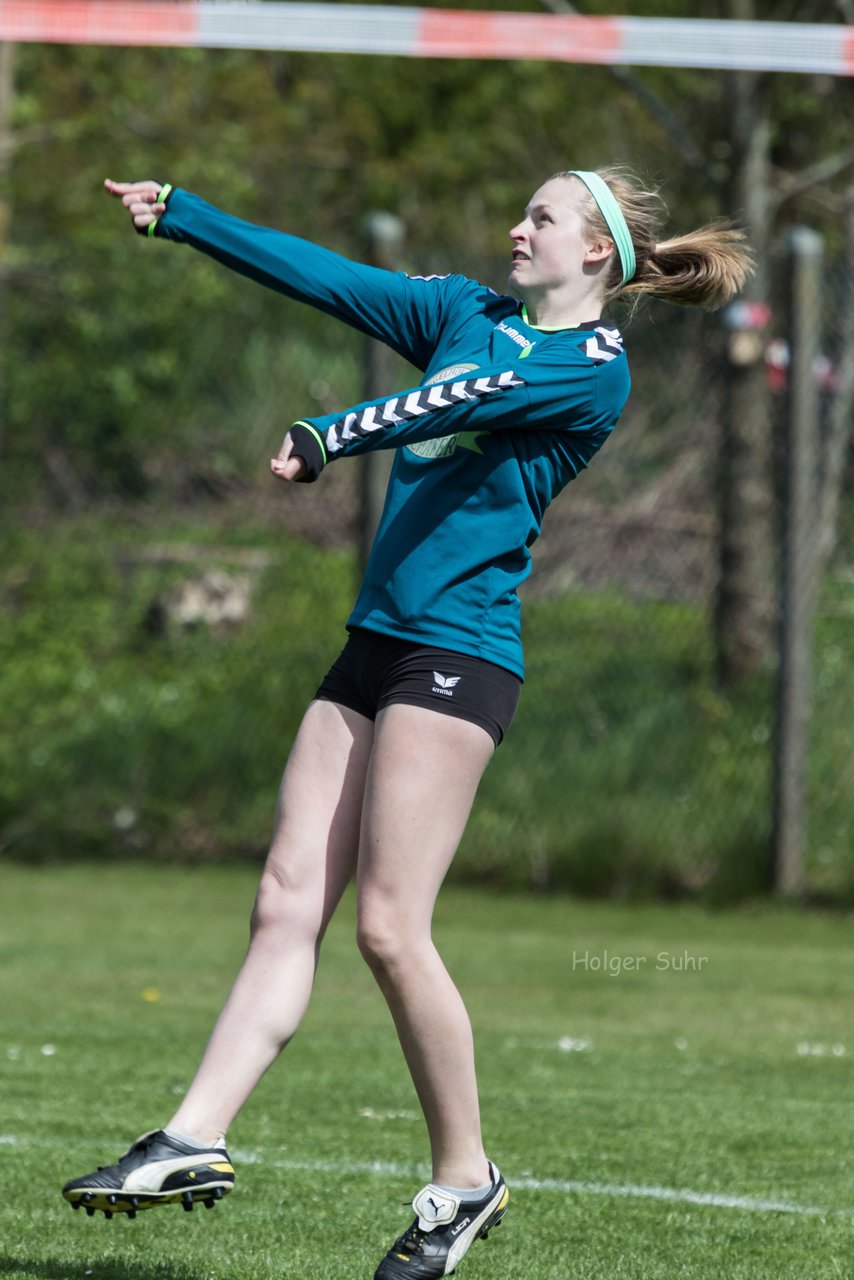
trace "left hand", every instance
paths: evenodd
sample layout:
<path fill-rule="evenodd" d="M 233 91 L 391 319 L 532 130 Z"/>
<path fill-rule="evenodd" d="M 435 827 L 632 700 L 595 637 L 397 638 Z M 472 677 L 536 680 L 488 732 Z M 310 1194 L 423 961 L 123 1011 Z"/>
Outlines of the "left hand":
<path fill-rule="evenodd" d="M 151 223 L 156 222 L 165 211 L 166 206 L 158 200 L 163 185 L 153 180 L 147 180 L 135 182 L 117 182 L 111 179 L 105 179 L 104 186 L 107 192 L 120 199 L 130 214 L 137 232 L 144 233 Z"/>
<path fill-rule="evenodd" d="M 281 448 L 277 457 L 271 460 L 270 464 L 273 475 L 285 481 L 296 481 L 305 471 L 305 465 L 302 458 L 292 456 L 293 442 L 289 432 L 285 437 Z"/>

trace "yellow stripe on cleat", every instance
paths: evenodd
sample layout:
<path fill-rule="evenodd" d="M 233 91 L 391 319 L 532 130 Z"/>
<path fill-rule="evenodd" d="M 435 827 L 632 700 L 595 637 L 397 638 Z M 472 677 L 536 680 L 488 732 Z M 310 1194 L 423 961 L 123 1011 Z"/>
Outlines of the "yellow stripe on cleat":
<path fill-rule="evenodd" d="M 208 1166 L 214 1171 L 226 1173 L 234 1173 L 233 1166 L 229 1163 L 212 1163 Z"/>

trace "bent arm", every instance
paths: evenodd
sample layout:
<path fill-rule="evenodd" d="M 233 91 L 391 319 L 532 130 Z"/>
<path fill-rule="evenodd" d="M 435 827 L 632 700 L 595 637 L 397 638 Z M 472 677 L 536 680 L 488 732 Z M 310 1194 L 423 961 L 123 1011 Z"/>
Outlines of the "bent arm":
<path fill-rule="evenodd" d="M 596 411 L 595 372 L 591 369 L 574 380 L 556 376 L 553 385 L 546 386 L 541 377 L 534 388 L 516 365 L 490 366 L 453 381 L 411 388 L 395 395 L 359 405 L 343 413 L 303 419 L 291 428 L 292 454 L 305 462 L 304 481 L 315 480 L 325 465 L 336 458 L 438 438 L 458 432 L 488 432 L 508 430 L 552 430 L 573 433 L 581 455 L 593 454 L 614 424 L 614 413 Z"/>

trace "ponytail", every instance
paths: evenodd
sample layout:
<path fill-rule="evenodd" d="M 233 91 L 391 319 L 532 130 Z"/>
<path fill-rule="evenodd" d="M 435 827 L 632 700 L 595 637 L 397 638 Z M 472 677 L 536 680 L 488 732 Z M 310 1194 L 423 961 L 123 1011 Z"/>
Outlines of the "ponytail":
<path fill-rule="evenodd" d="M 658 242 L 657 238 L 667 210 L 656 190 L 644 188 L 630 171 L 615 168 L 596 171 L 614 196 L 625 219 L 635 251 L 636 271 L 624 285 L 621 263 L 615 251 L 605 270 L 605 302 L 624 294 L 649 295 L 676 303 L 701 306 L 710 309 L 718 308 L 735 296 L 753 270 L 752 256 L 742 232 L 727 221 L 718 221 L 693 232 Z M 580 185 L 579 201 L 587 232 L 594 238 L 613 239 L 600 210 L 587 189 Z M 568 171 L 554 176 L 572 177 Z"/>
<path fill-rule="evenodd" d="M 750 253 L 745 243 L 745 234 L 724 220 L 706 226 L 694 232 L 655 244 L 645 256 L 642 267 L 625 288 L 639 295 L 646 294 L 679 303 L 714 309 L 729 301 L 740 289 L 753 268 Z"/>

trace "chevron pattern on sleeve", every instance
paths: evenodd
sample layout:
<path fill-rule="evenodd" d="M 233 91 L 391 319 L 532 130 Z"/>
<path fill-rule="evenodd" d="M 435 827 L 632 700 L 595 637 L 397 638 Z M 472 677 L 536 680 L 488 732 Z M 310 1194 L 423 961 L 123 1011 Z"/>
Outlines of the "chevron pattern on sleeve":
<path fill-rule="evenodd" d="M 350 411 L 327 429 L 325 440 L 327 451 L 330 457 L 351 442 L 368 436 L 376 431 L 390 428 L 433 412 L 525 385 L 524 381 L 512 369 L 498 374 L 464 379 L 417 389 L 404 396 L 394 397 L 383 403 L 369 405 L 359 410 Z"/>
<path fill-rule="evenodd" d="M 606 362 L 613 360 L 623 353 L 623 342 L 619 330 L 599 325 L 594 331 L 594 336 L 587 339 L 584 345 L 586 355 L 595 361 Z"/>

